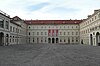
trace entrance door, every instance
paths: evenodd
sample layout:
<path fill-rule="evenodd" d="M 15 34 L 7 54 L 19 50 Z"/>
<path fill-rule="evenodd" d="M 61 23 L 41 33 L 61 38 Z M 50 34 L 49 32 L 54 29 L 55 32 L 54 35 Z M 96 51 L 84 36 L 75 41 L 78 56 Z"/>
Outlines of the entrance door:
<path fill-rule="evenodd" d="M 58 38 L 56 38 L 56 43 L 58 43 Z"/>
<path fill-rule="evenodd" d="M 70 43 L 70 38 L 68 38 L 68 43 Z"/>
<path fill-rule="evenodd" d="M 96 34 L 96 43 L 99 47 L 100 46 L 99 39 L 99 35 L 100 35 L 98 31 Z"/>
<path fill-rule="evenodd" d="M 52 39 L 52 43 L 55 43 L 55 39 L 53 37 Z"/>
<path fill-rule="evenodd" d="M 51 43 L 51 38 L 48 38 L 48 43 Z"/>
<path fill-rule="evenodd" d="M 9 36 L 10 35 L 6 34 L 6 45 L 10 44 L 9 43 Z"/>
<path fill-rule="evenodd" d="M 4 33 L 1 32 L 0 35 L 0 46 L 4 45 L 3 44 L 4 38 Z"/>
<path fill-rule="evenodd" d="M 93 38 L 91 33 L 90 36 L 90 44 L 93 45 Z"/>

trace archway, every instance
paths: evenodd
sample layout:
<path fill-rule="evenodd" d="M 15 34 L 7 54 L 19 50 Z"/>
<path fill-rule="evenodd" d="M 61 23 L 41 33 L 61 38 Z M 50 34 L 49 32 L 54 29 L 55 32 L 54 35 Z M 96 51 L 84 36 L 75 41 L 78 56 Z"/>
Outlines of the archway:
<path fill-rule="evenodd" d="M 48 38 L 48 43 L 51 43 L 51 38 Z"/>
<path fill-rule="evenodd" d="M 99 47 L 100 45 L 100 41 L 99 43 L 100 37 L 99 39 L 100 33 L 98 31 L 96 34 L 96 43 Z"/>
<path fill-rule="evenodd" d="M 68 38 L 68 42 L 70 45 L 70 38 Z"/>
<path fill-rule="evenodd" d="M 9 45 L 9 36 L 10 35 L 6 34 L 6 45 Z"/>
<path fill-rule="evenodd" d="M 2 31 L 0 34 L 0 46 L 3 46 L 4 42 L 4 33 Z"/>
<path fill-rule="evenodd" d="M 93 38 L 91 33 L 90 36 L 90 44 L 93 45 Z"/>
<path fill-rule="evenodd" d="M 52 39 L 52 43 L 55 43 L 55 39 L 53 37 Z"/>
<path fill-rule="evenodd" d="M 58 38 L 56 38 L 56 43 L 58 43 Z"/>

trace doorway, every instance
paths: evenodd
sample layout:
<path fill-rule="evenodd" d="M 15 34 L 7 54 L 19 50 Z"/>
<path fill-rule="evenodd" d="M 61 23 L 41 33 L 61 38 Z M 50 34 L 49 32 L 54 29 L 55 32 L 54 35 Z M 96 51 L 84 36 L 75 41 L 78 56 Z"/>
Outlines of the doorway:
<path fill-rule="evenodd" d="M 56 38 L 56 43 L 58 43 L 58 38 Z"/>
<path fill-rule="evenodd" d="M 55 39 L 53 37 L 52 39 L 52 43 L 55 43 Z"/>
<path fill-rule="evenodd" d="M 4 33 L 2 31 L 0 34 L 0 46 L 3 46 L 4 40 Z"/>
<path fill-rule="evenodd" d="M 93 38 L 91 33 L 90 36 L 90 44 L 93 45 Z"/>
<path fill-rule="evenodd" d="M 48 38 L 48 43 L 51 43 L 51 38 Z"/>
<path fill-rule="evenodd" d="M 100 46 L 99 38 L 100 34 L 98 31 L 96 34 L 96 45 L 99 46 Z"/>

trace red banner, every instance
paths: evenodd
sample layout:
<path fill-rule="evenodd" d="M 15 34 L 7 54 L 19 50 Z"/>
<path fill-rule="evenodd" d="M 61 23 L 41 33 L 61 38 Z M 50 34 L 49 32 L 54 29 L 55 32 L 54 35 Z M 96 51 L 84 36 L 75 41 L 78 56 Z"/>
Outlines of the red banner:
<path fill-rule="evenodd" d="M 50 36 L 51 30 L 49 28 L 48 32 L 48 36 Z"/>
<path fill-rule="evenodd" d="M 54 36 L 54 29 L 52 29 L 52 36 Z"/>

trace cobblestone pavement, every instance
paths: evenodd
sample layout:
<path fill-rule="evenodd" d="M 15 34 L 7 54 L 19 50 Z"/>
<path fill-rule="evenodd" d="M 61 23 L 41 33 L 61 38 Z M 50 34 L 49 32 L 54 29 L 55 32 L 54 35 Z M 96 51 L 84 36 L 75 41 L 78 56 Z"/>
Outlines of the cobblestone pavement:
<path fill-rule="evenodd" d="M 59 45 L 55 44 L 23 44 L 19 45 L 15 45 L 5 46 L 0 46 L 0 66 L 100 66 L 100 48 L 99 46 L 95 46 L 81 45 L 66 45 L 62 44 L 64 45 L 58 44 Z"/>

